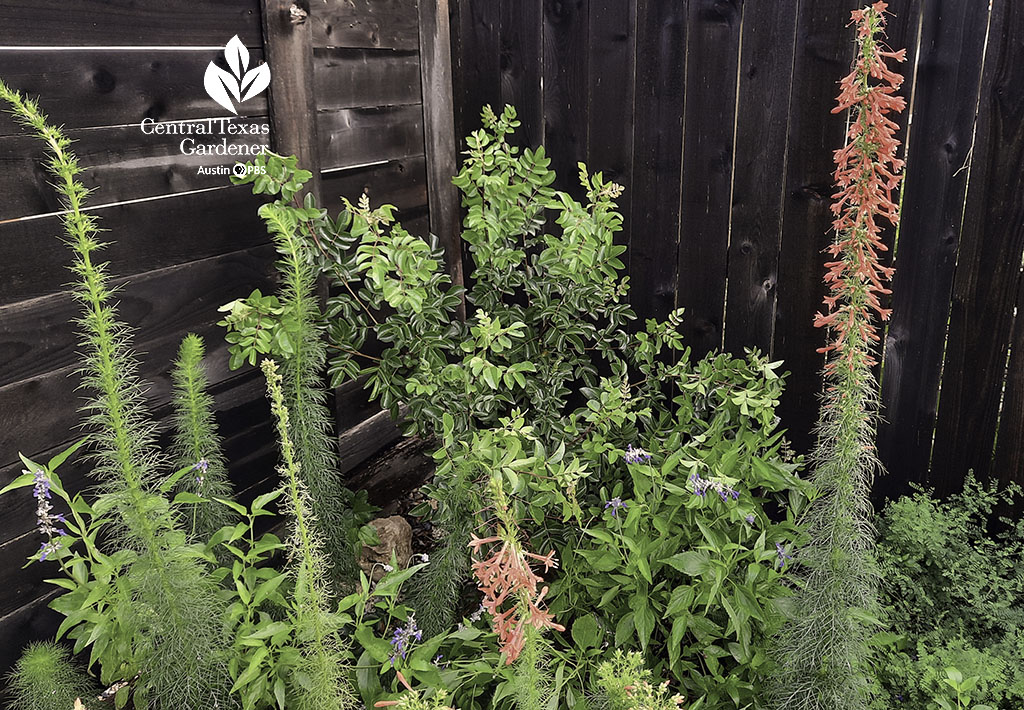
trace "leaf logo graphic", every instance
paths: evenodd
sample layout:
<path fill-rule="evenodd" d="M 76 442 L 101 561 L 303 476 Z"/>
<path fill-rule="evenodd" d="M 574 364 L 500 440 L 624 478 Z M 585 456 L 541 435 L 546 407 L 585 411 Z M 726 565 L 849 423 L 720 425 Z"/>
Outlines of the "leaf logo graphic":
<path fill-rule="evenodd" d="M 269 86 L 271 74 L 269 64 L 263 63 L 248 71 L 249 53 L 236 34 L 225 46 L 224 53 L 230 72 L 221 69 L 212 62 L 207 67 L 204 78 L 204 87 L 211 99 L 237 116 L 236 103 L 241 103 L 263 92 Z"/>

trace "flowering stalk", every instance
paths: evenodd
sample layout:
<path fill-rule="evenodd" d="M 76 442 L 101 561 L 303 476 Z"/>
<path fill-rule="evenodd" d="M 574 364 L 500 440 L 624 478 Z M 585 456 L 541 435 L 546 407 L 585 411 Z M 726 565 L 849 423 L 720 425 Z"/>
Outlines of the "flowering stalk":
<path fill-rule="evenodd" d="M 60 538 L 67 535 L 66 531 L 57 524 L 66 524 L 63 514 L 52 514 L 52 503 L 51 482 L 46 472 L 41 468 L 36 468 L 30 472 L 24 471 L 33 475 L 33 494 L 37 502 L 37 527 L 40 533 L 46 537 L 46 541 L 42 543 L 39 553 L 40 560 L 44 561 L 58 552 L 62 549 Z"/>
<path fill-rule="evenodd" d="M 825 390 L 817 428 L 813 481 L 819 493 L 806 514 L 810 543 L 795 556 L 804 574 L 804 584 L 791 607 L 800 613 L 786 624 L 779 636 L 780 672 L 776 675 L 773 697 L 776 707 L 791 710 L 852 710 L 866 708 L 864 671 L 869 631 L 867 622 L 877 605 L 869 493 L 873 477 L 880 468 L 874 446 L 878 410 L 877 383 L 871 369 L 876 362 L 873 349 L 879 338 L 873 318 L 888 319 L 889 311 L 880 305 L 894 270 L 879 263 L 879 253 L 887 249 L 880 239 L 884 223 L 897 224 L 899 211 L 892 193 L 899 185 L 903 163 L 896 155 L 899 144 L 894 135 L 899 126 L 887 115 L 905 109 L 905 99 L 896 95 L 903 77 L 886 67 L 886 59 L 904 61 L 906 51 L 890 52 L 881 41 L 887 3 L 880 1 L 851 14 L 857 29 L 857 54 L 852 72 L 843 79 L 835 112 L 851 111 L 846 146 L 835 152 L 834 241 L 827 251 L 833 259 L 827 262 L 825 312 L 816 315 L 815 326 L 828 328 L 829 343 L 818 351 L 826 354 Z M 780 566 L 792 559 L 783 547 L 777 546 Z"/>
<path fill-rule="evenodd" d="M 332 615 L 329 585 L 329 562 L 325 552 L 325 543 L 315 522 L 309 493 L 302 478 L 299 454 L 290 436 L 290 413 L 285 403 L 282 377 L 274 360 L 266 359 L 261 364 L 266 380 L 268 395 L 280 445 L 282 462 L 279 469 L 284 485 L 288 510 L 292 518 L 292 533 L 288 542 L 292 572 L 295 582 L 293 595 L 294 625 L 301 633 L 299 652 L 301 659 L 292 684 L 293 702 L 296 710 L 345 709 L 355 707 L 355 697 L 348 680 L 349 666 L 343 643 L 337 632 L 337 624 Z"/>
<path fill-rule="evenodd" d="M 549 589 L 533 570 L 529 559 L 542 562 L 545 572 L 558 566 L 552 549 L 545 557 L 526 551 L 522 545 L 519 526 L 504 489 L 502 474 L 491 475 L 487 491 L 498 520 L 496 535 L 481 539 L 473 535 L 469 544 L 475 556 L 484 546 L 491 545 L 491 556 L 483 560 L 475 560 L 472 566 L 479 588 L 484 596 L 482 606 L 492 617 L 492 623 L 508 665 L 516 662 L 515 676 L 512 682 L 512 695 L 518 710 L 532 710 L 549 705 L 551 681 L 544 668 L 548 647 L 542 635 L 546 628 L 565 630 L 541 604 Z"/>

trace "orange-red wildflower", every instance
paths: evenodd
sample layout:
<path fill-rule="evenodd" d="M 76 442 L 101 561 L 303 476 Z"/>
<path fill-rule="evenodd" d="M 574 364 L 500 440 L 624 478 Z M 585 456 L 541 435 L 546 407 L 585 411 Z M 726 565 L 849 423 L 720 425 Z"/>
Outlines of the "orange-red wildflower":
<path fill-rule="evenodd" d="M 485 545 L 493 545 L 490 556 L 482 560 L 475 561 L 472 567 L 479 588 L 484 595 L 483 606 L 492 616 L 492 624 L 506 657 L 506 664 L 510 664 L 517 659 L 523 648 L 527 626 L 542 630 L 549 627 L 563 632 L 565 627 L 554 622 L 553 615 L 541 606 L 549 587 L 540 585 L 544 580 L 533 571 L 527 558 L 532 558 L 543 563 L 546 570 L 558 567 L 553 550 L 545 556 L 523 551 L 516 541 L 497 536 L 480 539 L 473 536 L 469 544 L 475 554 Z"/>
<path fill-rule="evenodd" d="M 826 365 L 826 372 L 833 372 L 840 361 L 852 369 L 858 364 L 869 366 L 876 364 L 870 353 L 870 343 L 879 340 L 871 315 L 872 310 L 885 321 L 891 313 L 881 305 L 880 296 L 891 293 L 885 284 L 891 281 L 894 269 L 880 264 L 879 253 L 888 250 L 882 240 L 880 219 L 895 225 L 898 220 L 898 205 L 894 193 L 900 182 L 904 162 L 896 156 L 900 142 L 894 137 L 899 126 L 887 114 L 904 110 L 907 102 L 897 94 L 904 77 L 888 68 L 886 60 L 905 61 L 905 50 L 891 52 L 878 38 L 884 28 L 887 3 L 880 1 L 871 6 L 851 13 L 853 21 L 858 24 L 859 51 L 853 70 L 841 82 L 834 114 L 850 109 L 851 113 L 846 145 L 834 153 L 836 168 L 834 177 L 838 190 L 833 196 L 835 242 L 826 250 L 834 258 L 826 264 L 825 279 L 831 291 L 824 301 L 827 312 L 816 314 L 815 327 L 829 327 L 833 338 L 819 353 L 836 352 Z"/>

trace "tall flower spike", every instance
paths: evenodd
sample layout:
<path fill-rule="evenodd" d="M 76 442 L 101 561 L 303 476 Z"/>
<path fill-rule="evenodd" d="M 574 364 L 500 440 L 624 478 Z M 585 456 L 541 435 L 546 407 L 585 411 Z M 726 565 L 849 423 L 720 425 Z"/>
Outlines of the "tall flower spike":
<path fill-rule="evenodd" d="M 777 566 L 794 568 L 804 579 L 790 607 L 795 610 L 777 636 L 778 672 L 772 676 L 771 699 L 776 710 L 866 710 L 869 620 L 877 608 L 877 572 L 874 562 L 870 494 L 873 477 L 881 469 L 874 448 L 878 410 L 878 386 L 872 371 L 874 345 L 880 340 L 873 318 L 887 319 L 889 312 L 881 302 L 894 271 L 880 262 L 883 226 L 898 223 L 897 191 L 904 163 L 898 157 L 897 125 L 890 116 L 905 109 L 905 100 L 896 94 L 903 78 L 886 65 L 887 60 L 904 61 L 905 51 L 892 52 L 881 42 L 887 3 L 878 2 L 853 13 L 858 49 L 852 72 L 842 80 L 835 113 L 850 111 L 845 146 L 835 152 L 834 240 L 828 251 L 825 280 L 829 288 L 824 311 L 816 316 L 815 326 L 828 328 L 824 377 L 824 392 L 816 430 L 817 440 L 811 456 L 812 480 L 819 493 L 804 515 L 808 538 L 796 558 L 777 542 Z"/>
<path fill-rule="evenodd" d="M 898 206 L 894 193 L 900 182 L 904 161 L 897 157 L 899 142 L 895 137 L 899 125 L 886 116 L 905 110 L 906 101 L 897 94 L 904 77 L 886 67 L 886 59 L 905 61 L 905 50 L 889 51 L 878 37 L 884 29 L 886 2 L 879 2 L 852 14 L 858 26 L 859 51 L 852 72 L 842 79 L 834 113 L 851 110 L 846 146 L 835 152 L 835 181 L 838 189 L 833 198 L 835 241 L 827 250 L 834 260 L 827 262 L 825 280 L 831 293 L 824 299 L 825 313 L 816 314 L 815 326 L 829 328 L 832 340 L 818 352 L 831 353 L 825 369 L 830 373 L 841 364 L 853 371 L 858 363 L 875 365 L 870 345 L 879 340 L 872 317 L 872 311 L 885 321 L 891 312 L 882 307 L 879 297 L 891 293 L 885 284 L 892 280 L 893 269 L 880 264 L 879 253 L 888 249 L 881 239 L 881 219 L 894 226 L 898 220 Z"/>

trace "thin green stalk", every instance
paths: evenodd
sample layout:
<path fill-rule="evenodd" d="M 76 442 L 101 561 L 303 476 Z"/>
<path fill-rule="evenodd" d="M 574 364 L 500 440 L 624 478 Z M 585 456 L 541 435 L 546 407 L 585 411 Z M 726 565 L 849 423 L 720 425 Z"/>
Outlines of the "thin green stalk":
<path fill-rule="evenodd" d="M 331 596 L 329 586 L 329 563 L 325 556 L 325 545 L 315 521 L 309 493 L 301 476 L 299 454 L 290 436 L 291 426 L 290 414 L 285 402 L 281 375 L 274 360 L 265 359 L 262 364 L 281 448 L 282 464 L 279 468 L 285 486 L 292 519 L 292 533 L 288 543 L 291 550 L 292 569 L 295 579 L 294 597 L 295 627 L 301 631 L 300 648 L 302 660 L 291 688 L 297 710 L 313 710 L 355 708 L 355 695 L 348 681 L 349 663 L 331 615 Z"/>
<path fill-rule="evenodd" d="M 45 143 L 50 157 L 46 166 L 62 202 L 65 239 L 75 258 L 71 267 L 77 281 L 71 292 L 83 309 L 78 324 L 83 360 L 81 370 L 83 386 L 92 396 L 84 408 L 93 446 L 94 475 L 100 480 L 102 495 L 113 503 L 117 512 L 107 543 L 111 548 L 121 543 L 131 552 L 110 597 L 110 618 L 117 619 L 119 638 L 103 644 L 104 676 L 116 677 L 127 668 L 141 673 L 135 696 L 170 707 L 231 707 L 226 660 L 227 644 L 219 629 L 224 609 L 205 563 L 187 546 L 167 502 L 153 492 L 166 462 L 156 447 L 156 427 L 148 412 L 136 359 L 130 348 L 131 329 L 118 320 L 105 264 L 93 263 L 93 253 L 102 248 L 96 217 L 82 211 L 88 191 L 78 179 L 81 169 L 69 148 L 71 141 L 49 122 L 36 104 L 0 82 L 0 98 L 8 103 L 15 118 Z M 104 636 L 98 629 L 84 643 L 88 645 Z"/>
<path fill-rule="evenodd" d="M 355 574 L 355 555 L 347 535 L 352 526 L 351 500 L 338 472 L 338 457 L 332 431 L 332 417 L 327 405 L 327 388 L 324 378 L 327 356 L 316 289 L 316 272 L 297 233 L 298 223 L 294 213 L 286 206 L 271 203 L 263 206 L 261 212 L 276 243 L 280 258 L 277 266 L 281 277 L 280 299 L 284 312 L 282 319 L 288 332 L 289 352 L 282 365 L 283 384 L 287 405 L 292 414 L 289 435 L 294 442 L 303 484 L 308 488 L 316 524 L 331 564 L 332 583 L 336 591 Z"/>
<path fill-rule="evenodd" d="M 191 492 L 208 500 L 231 497 L 232 491 L 213 411 L 214 399 L 207 391 L 208 381 L 202 363 L 205 352 L 202 337 L 189 333 L 182 341 L 172 374 L 174 415 L 173 424 L 172 461 L 176 469 L 189 467 L 193 470 L 180 480 L 177 490 Z M 216 503 L 192 503 L 184 507 L 190 524 L 191 540 L 203 543 L 217 530 L 231 521 L 230 508 Z"/>

